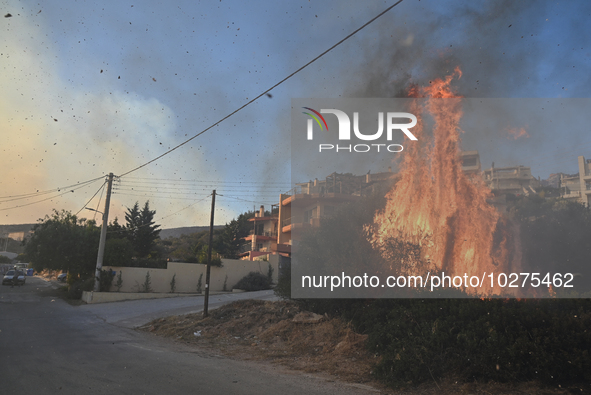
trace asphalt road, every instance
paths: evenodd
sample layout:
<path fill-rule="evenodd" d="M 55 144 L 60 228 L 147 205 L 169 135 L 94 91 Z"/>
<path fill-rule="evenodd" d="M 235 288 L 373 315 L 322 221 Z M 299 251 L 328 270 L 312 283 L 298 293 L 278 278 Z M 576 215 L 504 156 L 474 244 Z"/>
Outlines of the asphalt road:
<path fill-rule="evenodd" d="M 50 284 L 39 278 L 28 276 L 26 285 L 21 287 L 0 286 L 0 394 L 279 394 L 329 394 L 350 395 L 376 392 L 366 387 L 361 388 L 295 372 L 288 372 L 281 368 L 247 361 L 236 361 L 218 355 L 130 329 L 162 316 L 198 311 L 202 309 L 202 297 L 134 301 L 95 305 L 72 306 L 55 296 L 55 291 Z M 245 298 L 247 294 L 210 297 L 212 308 L 235 298 Z M 257 296 L 264 298 L 274 296 L 263 294 Z"/>

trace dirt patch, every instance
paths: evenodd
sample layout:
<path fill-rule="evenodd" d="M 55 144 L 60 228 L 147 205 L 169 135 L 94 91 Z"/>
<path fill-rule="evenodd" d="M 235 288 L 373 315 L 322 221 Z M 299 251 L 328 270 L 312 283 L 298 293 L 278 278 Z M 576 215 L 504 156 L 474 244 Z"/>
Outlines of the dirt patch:
<path fill-rule="evenodd" d="M 364 348 L 365 336 L 354 332 L 349 325 L 341 320 L 302 311 L 294 302 L 269 302 L 252 300 L 231 303 L 211 311 L 209 317 L 203 318 L 201 313 L 181 316 L 175 316 L 156 320 L 140 329 L 191 344 L 214 347 L 227 354 L 242 358 L 265 360 L 272 360 L 294 369 L 301 370 L 309 373 L 326 372 L 350 382 L 365 383 L 370 381 L 370 372 L 376 359 Z"/>
<path fill-rule="evenodd" d="M 169 317 L 156 320 L 140 328 L 140 330 L 206 349 L 213 349 L 235 358 L 273 362 L 281 364 L 289 368 L 315 374 L 328 374 L 343 381 L 371 385 L 382 393 L 411 394 L 568 394 L 567 390 L 548 388 L 536 383 L 505 384 L 499 383 L 463 383 L 448 379 L 441 382 L 428 383 L 401 391 L 393 391 L 373 379 L 372 370 L 380 358 L 369 353 L 365 347 L 366 336 L 354 332 L 350 324 L 338 318 L 324 316 L 301 310 L 296 303 L 288 301 L 273 302 L 253 300 L 245 300 L 231 303 L 210 312 L 209 317 L 203 318 L 201 313 Z"/>

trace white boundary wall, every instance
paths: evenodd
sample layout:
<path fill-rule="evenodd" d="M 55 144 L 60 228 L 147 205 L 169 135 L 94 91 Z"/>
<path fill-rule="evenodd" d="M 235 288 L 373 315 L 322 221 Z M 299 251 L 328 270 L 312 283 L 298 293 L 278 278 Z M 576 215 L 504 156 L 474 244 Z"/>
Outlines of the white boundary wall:
<path fill-rule="evenodd" d="M 149 272 L 152 292 L 159 293 L 170 293 L 172 277 L 176 274 L 175 281 L 175 293 L 196 293 L 199 278 L 202 273 L 202 291 L 205 291 L 206 264 L 168 262 L 167 269 L 124 267 L 115 267 L 105 266 L 104 270 L 111 270 L 117 272 L 111 287 L 111 292 L 116 292 L 117 277 L 121 271 L 122 284 L 120 292 L 139 292 L 145 282 L 147 273 Z M 273 282 L 277 284 L 278 274 L 278 255 L 269 255 L 269 261 L 255 260 L 256 261 L 242 260 L 222 259 L 223 267 L 211 267 L 210 280 L 210 291 L 217 292 L 223 291 L 225 280 L 227 291 L 231 291 L 235 284 L 250 272 L 259 272 L 266 276 L 271 265 L 273 272 Z"/>

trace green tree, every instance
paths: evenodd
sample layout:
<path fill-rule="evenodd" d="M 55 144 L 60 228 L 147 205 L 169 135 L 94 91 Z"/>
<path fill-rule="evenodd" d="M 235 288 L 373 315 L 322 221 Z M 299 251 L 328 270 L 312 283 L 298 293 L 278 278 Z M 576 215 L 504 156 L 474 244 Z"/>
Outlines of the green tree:
<path fill-rule="evenodd" d="M 230 223 L 226 224 L 219 237 L 216 244 L 216 240 L 214 240 L 214 248 L 223 256 L 230 259 L 237 259 L 240 252 L 240 246 L 243 242 L 243 238 L 249 235 L 249 233 L 252 228 L 252 223 L 247 220 L 254 217 L 254 212 L 248 211 L 238 216 L 238 218 L 232 220 Z"/>
<path fill-rule="evenodd" d="M 133 254 L 133 249 L 131 243 L 128 239 L 124 238 L 115 238 L 113 239 L 108 239 L 106 240 L 104 257 L 103 266 L 114 266 L 116 267 L 129 266 L 129 264 L 132 260 Z"/>
<path fill-rule="evenodd" d="M 45 269 L 68 271 L 74 276 L 92 277 L 95 269 L 100 235 L 100 229 L 93 220 L 81 219 L 67 211 L 60 211 L 54 210 L 52 216 L 47 216 L 34 226 L 32 236 L 25 242 L 25 252 L 33 268 L 38 271 Z"/>
<path fill-rule="evenodd" d="M 107 235 L 103 265 L 106 266 L 114 266 L 119 267 L 124 266 L 128 266 L 132 260 L 134 253 L 133 247 L 130 240 L 128 239 L 125 227 L 120 225 L 116 216 L 112 222 L 108 224 L 107 231 Z"/>
<path fill-rule="evenodd" d="M 139 204 L 137 201 L 132 208 L 128 208 L 127 212 L 125 216 L 127 223 L 126 228 L 127 232 L 127 236 L 131 243 L 137 258 L 154 257 L 156 254 L 156 241 L 159 237 L 160 230 L 158 229 L 161 225 L 155 225 L 154 216 L 156 211 L 150 209 L 148 200 L 141 211 L 139 208 Z"/>
<path fill-rule="evenodd" d="M 120 225 L 116 216 L 112 222 L 108 224 L 107 231 L 107 240 L 112 239 L 123 239 L 127 238 L 126 234 L 126 230 L 124 226 Z"/>

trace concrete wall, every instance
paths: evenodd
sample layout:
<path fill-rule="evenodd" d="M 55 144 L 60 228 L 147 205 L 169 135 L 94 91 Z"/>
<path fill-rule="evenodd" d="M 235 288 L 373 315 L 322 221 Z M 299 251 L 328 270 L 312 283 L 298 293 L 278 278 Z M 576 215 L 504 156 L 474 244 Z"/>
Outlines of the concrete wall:
<path fill-rule="evenodd" d="M 105 266 L 104 269 L 115 271 L 118 276 L 121 271 L 122 285 L 120 292 L 139 292 L 146 279 L 146 274 L 150 273 L 150 281 L 153 292 L 162 293 L 171 293 L 171 281 L 175 273 L 176 293 L 196 293 L 199 276 L 203 273 L 202 282 L 202 290 L 205 290 L 206 265 L 189 263 L 169 262 L 167 269 L 140 268 L 130 267 L 113 267 Z M 273 282 L 277 283 L 278 273 L 278 259 L 277 255 L 271 255 L 268 262 L 262 261 L 257 261 L 222 259 L 223 267 L 211 267 L 210 280 L 210 292 L 223 291 L 224 283 L 227 275 L 226 290 L 230 292 L 236 283 L 250 272 L 259 272 L 267 276 L 270 264 L 273 269 Z M 117 275 L 112 282 L 111 292 L 116 292 Z"/>

